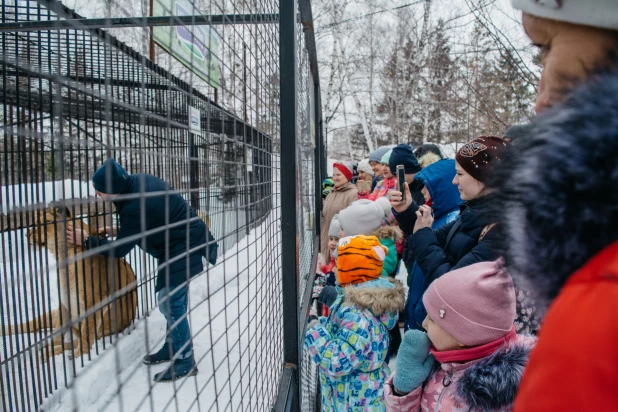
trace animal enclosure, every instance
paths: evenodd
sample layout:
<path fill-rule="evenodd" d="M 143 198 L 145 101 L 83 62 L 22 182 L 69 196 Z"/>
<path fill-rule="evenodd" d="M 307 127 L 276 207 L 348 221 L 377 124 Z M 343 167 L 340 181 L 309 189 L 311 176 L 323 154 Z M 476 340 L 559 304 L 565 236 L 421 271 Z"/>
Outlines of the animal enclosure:
<path fill-rule="evenodd" d="M 0 232 L 2 239 L 0 270 L 0 367 L 1 409 L 8 411 L 63 410 L 261 410 L 290 410 L 289 399 L 306 411 L 315 407 L 317 384 L 316 370 L 293 336 L 302 333 L 308 309 L 319 229 L 320 197 L 316 195 L 324 168 L 319 87 L 310 3 L 304 0 L 284 5 L 290 13 L 285 18 L 279 1 L 154 0 L 153 8 L 163 10 L 163 16 L 140 16 L 141 2 L 77 1 L 79 13 L 54 0 L 1 0 L 0 45 Z M 161 370 L 141 363 L 142 356 L 163 346 L 166 329 L 155 290 L 158 267 L 157 260 L 136 246 L 123 258 L 80 247 L 66 237 L 67 227 L 81 228 L 91 236 L 121 225 L 115 205 L 95 196 L 92 176 L 107 158 L 113 158 L 131 174 L 153 174 L 172 186 L 158 196 L 180 195 L 198 214 L 181 224 L 200 218 L 207 224 L 218 246 L 218 262 L 190 281 L 188 317 L 199 375 L 168 385 L 152 383 L 152 375 Z M 157 27 L 170 28 L 173 44 L 153 43 Z M 168 237 L 173 226 L 165 223 L 148 236 Z M 192 53 L 190 58 L 170 54 L 175 46 Z M 139 192 L 142 202 L 151 195 Z"/>

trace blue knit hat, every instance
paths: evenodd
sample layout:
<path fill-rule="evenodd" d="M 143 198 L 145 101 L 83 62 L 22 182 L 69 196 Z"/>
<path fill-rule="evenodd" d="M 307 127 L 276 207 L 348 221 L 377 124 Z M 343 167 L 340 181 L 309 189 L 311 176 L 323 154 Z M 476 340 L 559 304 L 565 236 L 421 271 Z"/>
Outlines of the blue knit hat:
<path fill-rule="evenodd" d="M 382 146 L 370 153 L 368 160 L 370 162 L 374 161 L 380 163 L 382 158 L 386 152 L 392 148 L 394 146 Z"/>
<path fill-rule="evenodd" d="M 417 173 L 422 169 L 420 166 L 411 146 L 406 144 L 400 144 L 393 149 L 388 163 L 392 173 L 395 173 L 397 165 L 403 165 L 406 174 L 410 174 Z"/>
<path fill-rule="evenodd" d="M 93 185 L 96 191 L 107 194 L 120 194 L 126 189 L 128 182 L 129 175 L 123 167 L 112 158 L 108 158 L 103 164 L 95 173 L 92 179 Z"/>

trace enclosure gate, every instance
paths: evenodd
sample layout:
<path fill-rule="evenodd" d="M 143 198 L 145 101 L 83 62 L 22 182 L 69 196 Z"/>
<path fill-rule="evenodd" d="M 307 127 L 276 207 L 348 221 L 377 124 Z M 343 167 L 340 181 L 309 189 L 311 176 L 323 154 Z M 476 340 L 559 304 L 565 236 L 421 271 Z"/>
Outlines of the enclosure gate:
<path fill-rule="evenodd" d="M 318 385 L 316 368 L 301 348 L 310 302 L 320 229 L 321 179 L 325 166 L 319 79 L 310 0 L 155 0 L 136 2 L 113 0 L 75 0 L 73 11 L 57 0 L 2 0 L 0 83 L 2 98 L 0 157 L 0 211 L 2 242 L 0 269 L 0 382 L 3 411 L 72 410 L 232 411 L 297 410 L 308 411 L 317 409 Z M 141 364 L 144 354 L 156 352 L 166 340 L 166 333 L 184 320 L 188 320 L 198 374 L 172 383 L 154 383 L 153 376 L 167 367 Z M 114 199 L 97 197 L 91 181 L 95 171 L 111 156 L 128 171 L 132 183 Z M 158 309 L 188 284 L 188 314 L 169 326 Z M 102 237 L 111 225 L 121 229 L 96 246 L 84 247 L 66 237 L 67 227 L 84 228 L 84 238 Z M 189 269 L 197 253 L 209 257 L 216 243 L 218 261 L 213 265 L 203 260 L 201 274 Z M 215 241 L 197 241 L 191 236 L 204 222 Z M 169 184 L 164 190 L 150 190 L 145 175 L 154 175 Z M 131 216 L 123 208 L 136 199 L 139 213 Z M 141 234 L 125 237 L 122 229 L 138 225 Z M 151 198 L 163 201 L 161 210 L 149 208 Z M 153 244 L 160 245 L 160 254 L 145 253 Z M 180 274 L 172 270 L 174 262 L 185 262 Z M 190 204 L 179 214 L 172 204 Z"/>

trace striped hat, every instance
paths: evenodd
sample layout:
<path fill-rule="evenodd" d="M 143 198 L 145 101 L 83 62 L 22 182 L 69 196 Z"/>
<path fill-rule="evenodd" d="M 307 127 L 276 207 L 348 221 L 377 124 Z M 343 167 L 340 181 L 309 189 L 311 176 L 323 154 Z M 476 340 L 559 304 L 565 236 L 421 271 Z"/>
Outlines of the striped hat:
<path fill-rule="evenodd" d="M 383 262 L 389 250 L 382 246 L 376 236 L 357 236 L 340 238 L 338 249 L 337 265 L 338 273 L 338 280 L 341 286 L 347 286 L 377 279 L 381 276 L 383 268 Z"/>

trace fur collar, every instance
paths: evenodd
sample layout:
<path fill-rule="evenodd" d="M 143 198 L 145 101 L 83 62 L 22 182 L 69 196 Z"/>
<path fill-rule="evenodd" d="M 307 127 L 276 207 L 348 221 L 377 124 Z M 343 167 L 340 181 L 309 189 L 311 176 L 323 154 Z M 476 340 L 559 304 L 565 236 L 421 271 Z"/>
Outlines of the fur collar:
<path fill-rule="evenodd" d="M 457 394 L 470 406 L 470 410 L 497 410 L 513 404 L 523 372 L 528 360 L 530 348 L 520 344 L 507 349 L 500 350 L 467 368 L 457 383 Z"/>
<path fill-rule="evenodd" d="M 383 226 L 378 229 L 371 234 L 379 239 L 385 239 L 389 238 L 394 241 L 396 241 L 402 238 L 403 234 L 400 228 L 396 226 Z"/>
<path fill-rule="evenodd" d="M 499 209 L 505 211 L 504 228 L 506 232 L 505 257 L 510 271 L 521 287 L 537 292 L 540 304 L 547 306 L 557 295 L 568 278 L 596 254 L 618 239 L 618 118 L 618 73 L 605 73 L 574 89 L 561 104 L 545 112 L 536 118 L 529 133 L 513 142 L 494 171 L 495 182 L 491 185 L 500 190 Z"/>
<path fill-rule="evenodd" d="M 386 313 L 397 313 L 405 307 L 405 294 L 403 286 L 399 281 L 388 279 L 393 286 L 392 288 L 370 287 L 357 287 L 351 286 L 343 288 L 344 294 L 344 299 L 343 304 L 346 306 L 355 306 L 362 310 L 369 309 L 376 317 Z"/>

